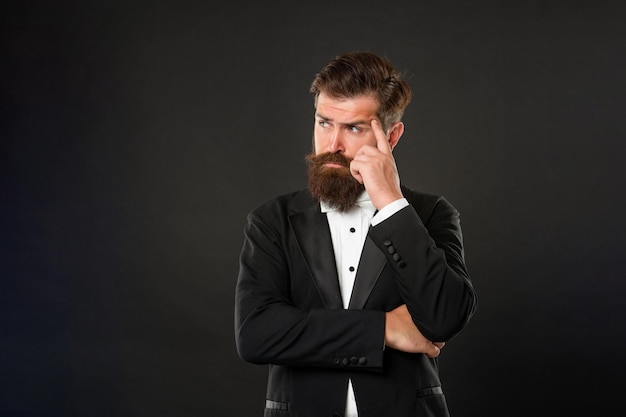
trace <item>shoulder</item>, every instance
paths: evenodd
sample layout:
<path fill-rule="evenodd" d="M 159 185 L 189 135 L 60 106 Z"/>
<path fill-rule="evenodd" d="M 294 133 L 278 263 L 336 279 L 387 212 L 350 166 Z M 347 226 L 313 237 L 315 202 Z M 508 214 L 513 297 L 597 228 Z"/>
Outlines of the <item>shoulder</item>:
<path fill-rule="evenodd" d="M 249 211 L 249 216 L 255 217 L 266 218 L 286 217 L 292 213 L 306 209 L 316 204 L 307 189 L 303 189 L 289 192 L 274 196 L 267 199 Z"/>

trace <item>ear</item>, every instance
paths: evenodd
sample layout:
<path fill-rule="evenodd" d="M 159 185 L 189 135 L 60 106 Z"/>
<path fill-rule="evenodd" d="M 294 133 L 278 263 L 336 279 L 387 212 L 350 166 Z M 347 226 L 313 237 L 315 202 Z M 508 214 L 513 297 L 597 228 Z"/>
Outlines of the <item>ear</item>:
<path fill-rule="evenodd" d="M 389 132 L 389 141 L 391 149 L 393 150 L 399 141 L 404 131 L 404 126 L 403 122 L 395 122 L 392 126 Z"/>

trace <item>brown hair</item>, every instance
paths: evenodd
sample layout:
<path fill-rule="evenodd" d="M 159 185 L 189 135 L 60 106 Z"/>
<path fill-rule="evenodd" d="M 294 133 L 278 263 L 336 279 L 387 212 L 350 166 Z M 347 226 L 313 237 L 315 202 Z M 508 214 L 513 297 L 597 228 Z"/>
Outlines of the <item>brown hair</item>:
<path fill-rule="evenodd" d="M 409 86 L 387 58 L 382 57 L 370 52 L 349 52 L 337 56 L 317 73 L 311 85 L 310 90 L 316 106 L 318 97 L 321 92 L 335 98 L 352 98 L 364 95 L 371 95 L 375 97 L 379 104 L 377 115 L 381 121 L 385 131 L 390 128 L 393 123 L 401 120 L 405 109 L 410 102 L 412 94 Z"/>

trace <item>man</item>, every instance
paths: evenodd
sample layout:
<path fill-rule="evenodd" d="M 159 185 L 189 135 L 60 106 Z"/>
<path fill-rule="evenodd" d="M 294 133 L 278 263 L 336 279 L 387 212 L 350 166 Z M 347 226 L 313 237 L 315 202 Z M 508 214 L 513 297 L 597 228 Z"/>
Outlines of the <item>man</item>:
<path fill-rule="evenodd" d="M 401 117 L 411 98 L 410 88 L 387 59 L 365 51 L 339 55 L 318 72 L 311 86 L 315 107 L 313 151 L 308 157 L 309 189 L 278 196 L 255 208 L 248 216 L 235 297 L 235 335 L 239 356 L 252 363 L 270 364 L 264 416 L 332 417 L 368 417 L 449 416 L 438 373 L 437 358 L 443 345 L 463 329 L 475 310 L 476 298 L 465 264 L 458 211 L 443 197 L 413 191 L 401 185 L 392 151 L 405 131 Z"/>

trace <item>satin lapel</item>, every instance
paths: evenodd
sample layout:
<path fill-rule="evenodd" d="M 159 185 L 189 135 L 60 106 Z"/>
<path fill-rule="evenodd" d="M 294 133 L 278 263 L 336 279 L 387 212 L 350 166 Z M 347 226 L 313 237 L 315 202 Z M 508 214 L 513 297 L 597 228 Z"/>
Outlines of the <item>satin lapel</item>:
<path fill-rule="evenodd" d="M 368 235 L 365 242 L 359 264 L 349 305 L 349 309 L 362 309 L 364 306 L 376 282 L 386 263 L 386 257 L 374 243 Z"/>
<path fill-rule="evenodd" d="M 326 308 L 331 309 L 343 309 L 331 237 L 326 216 L 319 211 L 319 206 L 314 209 L 309 209 L 290 216 L 290 222 L 303 255 Z"/>

